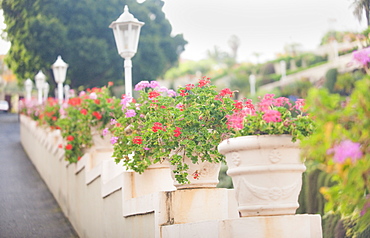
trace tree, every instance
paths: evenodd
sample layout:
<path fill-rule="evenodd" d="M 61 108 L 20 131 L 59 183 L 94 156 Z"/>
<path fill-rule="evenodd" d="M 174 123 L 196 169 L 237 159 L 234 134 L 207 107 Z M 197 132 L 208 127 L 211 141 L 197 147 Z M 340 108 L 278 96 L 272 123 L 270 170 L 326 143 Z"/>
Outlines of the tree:
<path fill-rule="evenodd" d="M 186 43 L 182 35 L 171 36 L 171 27 L 162 10 L 163 4 L 162 0 L 148 0 L 140 4 L 133 0 L 111 0 L 107 1 L 91 0 L 80 1 L 60 0 L 8 0 L 1 1 L 6 27 L 7 39 L 12 43 L 6 61 L 21 83 L 26 78 L 33 78 L 37 71 L 41 69 L 52 78 L 50 67 L 59 54 L 69 65 L 67 76 L 73 87 L 84 86 L 103 86 L 109 81 L 123 82 L 123 60 L 118 54 L 116 48 L 112 30 L 108 27 L 111 22 L 117 19 L 122 12 L 124 5 L 128 5 L 131 13 L 141 21 L 146 22 L 141 31 L 138 51 L 133 60 L 133 84 L 143 80 L 151 80 L 160 76 L 169 68 L 178 62 L 178 58 Z"/>
<path fill-rule="evenodd" d="M 353 5 L 352 3 L 353 10 L 354 8 L 353 13 L 359 21 L 361 21 L 363 16 L 363 11 L 365 11 L 365 14 L 367 25 L 370 26 L 370 0 L 354 0 Z"/>
<path fill-rule="evenodd" d="M 301 52 L 302 45 L 299 43 L 293 43 L 295 42 L 287 44 L 284 46 L 284 50 L 286 54 L 290 56 L 295 57 L 297 56 L 299 52 Z"/>
<path fill-rule="evenodd" d="M 222 51 L 219 46 L 215 46 L 214 45 L 213 50 L 207 50 L 206 55 L 207 53 L 207 58 L 208 58 L 212 60 L 218 64 L 224 63 L 225 59 L 230 56 L 228 56 L 227 52 Z"/>

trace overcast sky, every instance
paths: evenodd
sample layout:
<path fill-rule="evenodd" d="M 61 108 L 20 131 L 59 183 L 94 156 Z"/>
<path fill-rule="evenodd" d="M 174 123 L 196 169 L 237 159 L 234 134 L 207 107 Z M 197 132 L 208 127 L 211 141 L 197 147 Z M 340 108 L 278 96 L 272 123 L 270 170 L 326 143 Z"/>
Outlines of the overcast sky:
<path fill-rule="evenodd" d="M 261 58 L 273 59 L 276 53 L 283 52 L 284 44 L 299 43 L 307 50 L 316 48 L 319 44 L 322 37 L 329 29 L 333 29 L 343 31 L 348 30 L 360 32 L 366 28 L 365 20 L 360 24 L 354 16 L 350 7 L 353 0 L 226 0 L 164 0 L 165 4 L 163 9 L 173 28 L 173 33 L 183 33 L 185 39 L 189 42 L 184 53 L 182 54 L 182 58 L 197 60 L 205 58 L 207 49 L 211 49 L 216 45 L 225 51 L 231 51 L 227 42 L 231 35 L 237 35 L 241 41 L 238 57 L 239 61 L 256 61 L 253 52 L 262 54 Z"/>
<path fill-rule="evenodd" d="M 359 32 L 367 28 L 364 20 L 360 24 L 353 15 L 350 6 L 353 0 L 226 0 L 164 0 L 165 4 L 163 9 L 173 28 L 173 34 L 182 33 L 189 43 L 181 57 L 186 59 L 199 60 L 206 57 L 206 51 L 216 46 L 225 51 L 231 51 L 227 42 L 232 35 L 238 36 L 241 42 L 238 57 L 239 61 L 255 61 L 254 52 L 262 54 L 261 60 L 273 59 L 276 53 L 283 52 L 284 44 L 299 43 L 307 50 L 316 48 L 319 44 L 322 37 L 329 29 L 355 31 Z M 5 54 L 10 45 L 0 39 L 0 54 Z M 4 28 L 2 15 L 0 17 L 0 29 Z M 116 16 L 112 16 L 113 21 Z"/>

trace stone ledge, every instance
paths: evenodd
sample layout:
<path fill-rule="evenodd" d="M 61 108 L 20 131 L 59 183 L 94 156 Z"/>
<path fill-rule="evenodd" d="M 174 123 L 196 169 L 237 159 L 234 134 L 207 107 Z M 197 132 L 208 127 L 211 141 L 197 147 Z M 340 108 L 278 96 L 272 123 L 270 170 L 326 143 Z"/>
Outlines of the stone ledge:
<path fill-rule="evenodd" d="M 206 221 L 194 223 L 178 224 L 161 227 L 162 238 L 170 238 L 174 237 L 181 238 L 195 237 L 210 238 L 222 238 L 226 237 L 239 238 L 249 237 L 258 238 L 281 238 L 285 237 L 294 238 L 321 238 L 322 236 L 321 222 L 320 215 L 311 215 L 306 214 L 302 215 L 270 216 L 247 217 L 235 219 L 215 220 Z"/>

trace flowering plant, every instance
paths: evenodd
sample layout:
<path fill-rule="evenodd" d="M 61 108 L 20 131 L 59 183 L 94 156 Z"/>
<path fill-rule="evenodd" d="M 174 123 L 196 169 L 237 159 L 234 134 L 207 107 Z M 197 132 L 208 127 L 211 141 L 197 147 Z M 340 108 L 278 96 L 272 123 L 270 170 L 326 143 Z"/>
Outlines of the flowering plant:
<path fill-rule="evenodd" d="M 117 108 L 119 104 L 119 100 L 110 96 L 109 87 L 113 84 L 108 84 L 108 87 L 87 89 L 87 91 L 80 92 L 79 96 L 71 98 L 62 105 L 61 112 L 62 117 L 57 121 L 57 125 L 61 128 L 62 135 L 65 140 L 65 145 L 59 145 L 65 149 L 65 157 L 69 162 L 73 163 L 78 161 L 84 153 L 84 150 L 92 146 L 92 127 L 96 127 L 101 130 L 110 120 L 113 114 L 118 115 Z"/>
<path fill-rule="evenodd" d="M 114 152 L 113 157 L 115 157 L 117 163 L 121 160 L 123 160 L 123 164 L 137 172 L 141 173 L 149 166 L 153 163 L 161 162 L 164 158 L 160 153 L 161 150 L 156 148 L 160 147 L 160 142 L 153 138 L 151 134 L 153 133 L 150 121 L 156 114 L 158 109 L 165 109 L 170 102 L 174 92 L 165 88 L 160 88 L 159 84 L 155 81 L 149 82 L 142 82 L 135 86 L 135 90 L 140 92 L 140 97 L 136 100 L 129 96 L 123 94 L 120 108 L 124 116 L 115 115 L 113 119 L 111 119 L 110 128 L 104 130 L 106 134 L 110 130 L 112 134 L 111 142 L 114 146 Z M 159 99 L 161 102 L 161 106 L 159 106 Z"/>
<path fill-rule="evenodd" d="M 57 99 L 49 97 L 43 105 L 43 113 L 40 113 L 38 118 L 39 124 L 43 125 L 47 125 L 50 126 L 51 129 L 58 129 L 58 127 L 56 124 L 57 121 L 60 116 L 59 110 L 60 112 L 60 106 Z"/>
<path fill-rule="evenodd" d="M 353 59 L 356 63 L 361 65 L 365 70 L 367 74 L 370 74 L 369 64 L 370 62 L 370 47 L 355 51 L 352 53 Z"/>
<path fill-rule="evenodd" d="M 258 102 L 254 105 L 250 99 L 246 100 L 241 100 L 236 103 L 236 107 L 241 110 L 237 110 L 232 114 L 227 116 L 227 125 L 232 130 L 231 134 L 234 138 L 236 136 L 259 135 L 276 135 L 287 134 L 292 136 L 292 141 L 306 137 L 313 133 L 315 127 L 312 118 L 305 114 L 303 108 L 305 103 L 303 99 L 297 99 L 293 105 L 288 98 L 282 97 L 275 98 L 275 94 L 267 94 L 262 97 L 260 97 Z"/>
<path fill-rule="evenodd" d="M 157 82 L 141 82 L 134 88 L 142 93 L 136 102 L 126 97 L 122 100 L 124 116 L 112 122 L 116 125 L 112 130 L 114 135 L 114 156 L 117 162 L 123 159 L 123 164 L 140 173 L 144 171 L 149 165 L 168 159 L 175 168 L 174 172 L 175 178 L 179 183 L 188 183 L 188 166 L 183 160 L 185 156 L 191 159 L 193 164 L 199 161 L 206 161 L 218 163 L 224 160 L 222 155 L 218 153 L 216 147 L 223 140 L 227 133 L 226 115 L 235 110 L 234 102 L 231 98 L 234 93 L 227 89 L 217 92 L 216 87 L 210 84 L 210 79 L 202 78 L 196 85 L 190 84 L 180 88 L 175 92 L 159 86 Z"/>
<path fill-rule="evenodd" d="M 341 98 L 339 94 L 331 94 L 325 89 L 317 90 L 319 89 L 310 90 L 307 102 L 310 107 L 310 111 L 315 114 L 315 121 L 318 127 L 311 137 L 306 140 L 302 141 L 302 144 L 308 165 L 313 169 L 318 168 L 331 176 L 331 186 L 319 188 L 327 202 L 325 204 L 325 213 L 337 213 L 351 221 L 348 227 L 344 227 L 352 234 L 347 234 L 348 237 L 355 237 L 360 232 L 369 227 L 370 213 L 370 141 L 369 137 L 370 115 L 370 95 L 368 92 L 370 85 L 370 76 L 366 77 L 356 82 L 355 88 L 349 98 Z"/>
<path fill-rule="evenodd" d="M 53 98 L 49 97 L 43 104 L 39 104 L 37 100 L 33 99 L 28 100 L 24 99 L 20 100 L 19 105 L 19 112 L 30 117 L 34 120 L 37 121 L 38 125 L 43 126 L 50 126 L 51 129 L 57 129 L 56 122 L 58 119 L 60 115 L 59 114 L 60 105 L 59 105 L 57 100 Z"/>

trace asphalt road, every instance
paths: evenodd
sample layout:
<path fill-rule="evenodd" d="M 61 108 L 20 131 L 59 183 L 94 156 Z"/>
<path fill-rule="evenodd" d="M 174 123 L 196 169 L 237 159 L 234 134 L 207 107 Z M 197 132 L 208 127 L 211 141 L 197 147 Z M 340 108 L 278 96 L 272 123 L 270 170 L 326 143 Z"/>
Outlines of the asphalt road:
<path fill-rule="evenodd" d="M 20 142 L 20 135 L 18 114 L 0 113 L 0 238 L 67 238 L 78 237 L 73 228 L 62 212 L 59 206 L 35 168 L 28 158 Z"/>

